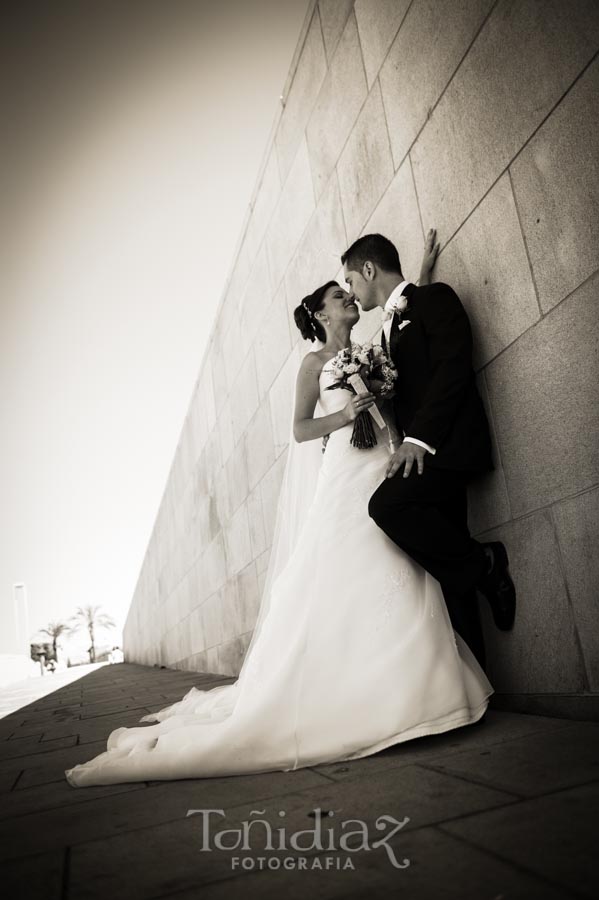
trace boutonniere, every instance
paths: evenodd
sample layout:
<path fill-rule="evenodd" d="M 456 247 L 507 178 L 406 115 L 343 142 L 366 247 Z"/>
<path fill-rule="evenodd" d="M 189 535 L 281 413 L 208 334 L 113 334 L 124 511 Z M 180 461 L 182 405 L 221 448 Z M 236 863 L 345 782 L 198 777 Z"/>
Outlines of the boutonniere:
<path fill-rule="evenodd" d="M 408 308 L 408 298 L 401 294 L 400 296 L 391 301 L 386 302 L 383 312 L 383 321 L 386 321 L 396 313 L 401 316 Z"/>

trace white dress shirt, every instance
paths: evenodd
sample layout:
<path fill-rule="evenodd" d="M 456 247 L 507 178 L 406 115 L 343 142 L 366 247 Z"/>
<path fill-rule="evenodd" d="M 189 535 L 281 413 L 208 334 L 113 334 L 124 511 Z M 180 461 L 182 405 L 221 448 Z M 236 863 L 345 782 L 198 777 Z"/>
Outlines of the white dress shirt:
<path fill-rule="evenodd" d="M 403 295 L 403 291 L 409 282 L 404 280 L 394 288 L 386 302 L 384 309 L 389 311 L 393 302 Z M 394 316 L 390 316 L 383 324 L 382 329 L 386 339 L 388 351 L 390 351 L 391 342 L 390 338 L 391 328 Z M 422 447 L 432 454 L 436 454 L 436 449 L 416 438 L 405 436 L 403 442 L 410 442 L 418 445 Z"/>

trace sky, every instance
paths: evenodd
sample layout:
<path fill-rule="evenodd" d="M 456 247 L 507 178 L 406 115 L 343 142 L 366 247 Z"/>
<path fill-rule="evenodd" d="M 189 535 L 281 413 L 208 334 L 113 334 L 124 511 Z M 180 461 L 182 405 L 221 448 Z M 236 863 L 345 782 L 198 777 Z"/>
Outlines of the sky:
<path fill-rule="evenodd" d="M 134 591 L 217 306 L 225 284 L 308 5 L 308 0 L 104 0 L 23 0 L 4 21 L 0 47 L 0 107 L 4 129 L 1 153 L 0 333 L 0 653 L 27 652 L 15 634 L 13 586 L 23 582 L 28 600 L 30 640 L 51 620 L 67 621 L 81 604 L 97 604 L 117 621 L 116 631 L 101 633 L 99 643 L 121 644 L 121 630 Z M 64 645 L 74 657 L 89 645 L 83 636 Z"/>

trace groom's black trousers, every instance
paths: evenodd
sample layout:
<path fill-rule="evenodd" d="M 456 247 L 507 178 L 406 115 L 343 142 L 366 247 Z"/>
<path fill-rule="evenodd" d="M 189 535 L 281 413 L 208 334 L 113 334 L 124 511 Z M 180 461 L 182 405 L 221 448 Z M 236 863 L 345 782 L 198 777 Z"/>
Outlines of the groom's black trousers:
<path fill-rule="evenodd" d="M 482 546 L 470 536 L 467 523 L 467 485 L 471 477 L 470 473 L 427 467 L 425 458 L 424 471 L 419 475 L 415 464 L 407 478 L 403 476 L 403 467 L 391 478 L 385 479 L 372 496 L 369 503 L 369 514 L 380 528 L 404 551 L 440 582 L 452 625 L 468 645 L 484 670 L 485 664 L 485 650 L 475 586 L 486 567 L 486 559 Z"/>

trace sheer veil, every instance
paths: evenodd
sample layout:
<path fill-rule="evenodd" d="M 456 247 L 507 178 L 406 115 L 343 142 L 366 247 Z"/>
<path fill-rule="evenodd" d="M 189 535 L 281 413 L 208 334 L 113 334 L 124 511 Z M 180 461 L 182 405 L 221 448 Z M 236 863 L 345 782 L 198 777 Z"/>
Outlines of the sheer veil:
<path fill-rule="evenodd" d="M 298 443 L 293 436 L 293 416 L 291 414 L 287 455 L 278 501 L 274 531 L 266 577 L 254 630 L 238 678 L 241 680 L 271 606 L 272 586 L 292 554 L 315 493 L 322 459 L 322 443 L 320 439 Z M 322 349 L 323 343 L 317 340 L 309 345 L 309 351 Z M 316 404 L 315 418 L 323 414 L 320 404 Z M 290 409 L 293 410 L 294 400 L 290 397 Z M 299 362 L 295 374 L 299 370 Z"/>
<path fill-rule="evenodd" d="M 177 714 L 192 713 L 216 721 L 228 718 L 234 712 L 244 678 L 250 669 L 249 664 L 255 650 L 262 628 L 270 610 L 274 583 L 285 567 L 293 552 L 299 535 L 315 494 L 322 460 L 322 443 L 321 439 L 298 443 L 293 436 L 293 414 L 294 400 L 290 397 L 289 407 L 290 411 L 289 444 L 278 500 L 274 531 L 268 566 L 255 626 L 236 682 L 214 687 L 208 691 L 192 687 L 183 699 L 157 712 L 144 715 L 139 722 L 156 722 Z M 325 345 L 321 342 L 310 343 L 310 349 L 320 349 Z M 317 402 L 315 416 L 324 415 L 323 410 Z M 295 376 L 300 364 L 298 360 Z"/>

